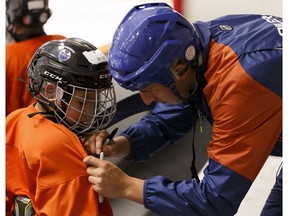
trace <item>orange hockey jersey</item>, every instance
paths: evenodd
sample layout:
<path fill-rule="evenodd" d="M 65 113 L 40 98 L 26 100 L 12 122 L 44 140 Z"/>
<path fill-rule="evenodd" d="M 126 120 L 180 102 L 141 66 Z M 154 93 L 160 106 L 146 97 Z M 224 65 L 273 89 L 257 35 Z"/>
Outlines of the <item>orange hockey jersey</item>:
<path fill-rule="evenodd" d="M 98 194 L 94 191 L 90 182 L 88 182 L 88 176 L 85 165 L 82 161 L 87 154 L 78 137 L 63 125 L 51 121 L 40 114 L 38 114 L 31 118 L 27 115 L 36 112 L 35 106 L 31 105 L 29 107 L 16 110 L 6 117 L 6 215 L 10 215 L 13 208 L 15 196 L 19 195 L 26 196 L 30 198 L 37 215 L 60 216 L 111 216 L 113 213 L 109 201 L 106 197 L 103 203 L 98 203 Z"/>
<path fill-rule="evenodd" d="M 14 110 L 21 108 L 26 107 L 35 101 L 29 94 L 29 92 L 27 91 L 25 82 L 22 82 L 18 80 L 21 76 L 25 81 L 29 81 L 27 75 L 28 75 L 27 68 L 31 58 L 36 50 L 43 44 L 51 40 L 61 39 L 65 36 L 57 35 L 45 35 L 37 37 L 31 39 L 6 45 L 6 116 Z"/>

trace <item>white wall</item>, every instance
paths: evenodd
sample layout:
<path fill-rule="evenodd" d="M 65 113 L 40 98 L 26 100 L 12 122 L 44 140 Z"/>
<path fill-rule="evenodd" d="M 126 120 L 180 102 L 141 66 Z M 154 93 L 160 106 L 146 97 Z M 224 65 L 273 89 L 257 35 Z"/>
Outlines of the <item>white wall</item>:
<path fill-rule="evenodd" d="M 156 0 L 79 0 L 50 0 L 50 6 L 53 13 L 45 27 L 48 34 L 59 33 L 68 36 L 76 36 L 87 40 L 97 46 L 100 46 L 110 42 L 112 39 L 113 33 L 124 16 L 134 5 L 150 2 L 159 2 Z M 183 14 L 189 21 L 193 22 L 199 20 L 206 21 L 226 14 L 245 13 L 267 13 L 275 15 L 282 16 L 282 0 L 228 0 L 220 0 L 216 1 L 206 0 L 183 0 Z M 161 0 L 173 6 L 173 0 Z"/>
<path fill-rule="evenodd" d="M 198 20 L 207 21 L 224 15 L 231 14 L 244 13 L 242 14 L 248 13 L 252 13 L 269 14 L 273 15 L 282 16 L 282 0 L 219 0 L 215 1 L 207 0 L 183 0 L 183 13 L 187 19 L 193 22 Z"/>
<path fill-rule="evenodd" d="M 75 36 L 85 39 L 97 46 L 104 45 L 111 42 L 115 30 L 128 11 L 134 6 L 139 4 L 151 2 L 159 2 L 154 0 L 83 0 L 50 0 L 49 5 L 53 13 L 51 17 L 45 26 L 45 29 L 48 34 L 61 33 L 68 37 Z M 172 6 L 171 1 L 164 1 Z"/>

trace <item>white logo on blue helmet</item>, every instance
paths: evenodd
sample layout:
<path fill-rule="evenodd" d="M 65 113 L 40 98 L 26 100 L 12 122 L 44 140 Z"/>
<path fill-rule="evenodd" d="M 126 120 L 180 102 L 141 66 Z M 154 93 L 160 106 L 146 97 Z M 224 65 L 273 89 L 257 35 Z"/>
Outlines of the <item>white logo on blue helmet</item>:
<path fill-rule="evenodd" d="M 61 62 L 67 61 L 71 56 L 71 51 L 67 49 L 63 48 L 65 49 L 60 50 L 60 52 L 58 54 L 58 60 Z"/>
<path fill-rule="evenodd" d="M 190 46 L 186 49 L 185 56 L 188 61 L 190 61 L 195 57 L 196 53 L 195 47 L 191 45 L 192 46 Z"/>

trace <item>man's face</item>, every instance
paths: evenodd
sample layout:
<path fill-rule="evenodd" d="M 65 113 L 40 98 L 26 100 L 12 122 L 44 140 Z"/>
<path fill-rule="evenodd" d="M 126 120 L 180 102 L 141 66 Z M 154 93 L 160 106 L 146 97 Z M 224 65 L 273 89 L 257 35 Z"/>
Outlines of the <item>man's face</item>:
<path fill-rule="evenodd" d="M 174 105 L 181 103 L 182 101 L 177 98 L 172 92 L 170 89 L 158 83 L 153 83 L 151 84 L 145 88 L 140 90 L 140 95 L 144 103 L 147 105 L 152 104 L 150 103 L 155 102 L 168 103 Z"/>

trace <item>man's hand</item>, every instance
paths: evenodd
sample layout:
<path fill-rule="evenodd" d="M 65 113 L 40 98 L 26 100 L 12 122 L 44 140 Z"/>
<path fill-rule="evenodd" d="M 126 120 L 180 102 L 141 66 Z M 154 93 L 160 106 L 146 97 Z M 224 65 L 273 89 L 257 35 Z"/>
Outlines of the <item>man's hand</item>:
<path fill-rule="evenodd" d="M 117 156 L 120 157 L 124 157 L 128 155 L 130 150 L 130 146 L 129 142 L 127 138 L 123 136 L 119 136 L 114 139 L 110 139 L 108 144 L 103 147 L 102 147 L 105 142 L 109 136 L 109 135 L 108 131 L 104 130 L 100 131 L 97 131 L 92 134 L 87 138 L 84 141 L 84 146 L 89 155 L 93 155 L 97 154 L 98 156 L 103 150 L 105 157 Z"/>
<path fill-rule="evenodd" d="M 116 153 L 116 145 L 112 138 L 111 139 L 107 139 L 109 138 L 109 134 L 108 131 L 104 130 L 100 131 L 97 131 L 92 134 L 87 138 L 85 139 L 84 143 L 84 147 L 85 147 L 88 154 L 93 155 L 97 154 L 98 155 L 102 152 L 100 151 L 104 151 L 105 156 L 109 156 L 108 157 L 113 155 L 113 153 Z M 103 149 L 103 145 L 106 141 L 107 140 L 109 142 L 106 149 L 104 147 Z M 115 135 L 114 133 L 113 137 Z"/>
<path fill-rule="evenodd" d="M 93 184 L 93 189 L 98 193 L 106 197 L 111 198 L 123 198 L 127 199 L 143 204 L 143 192 L 144 180 L 134 178 L 129 176 L 125 173 L 119 168 L 115 165 L 109 161 L 104 161 L 92 156 L 86 156 L 83 161 L 88 167 L 86 172 L 90 175 L 88 178 L 89 182 Z"/>

